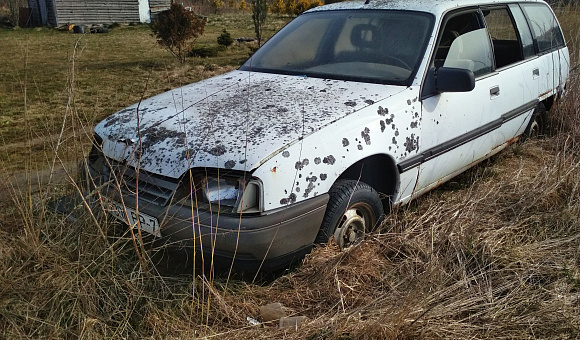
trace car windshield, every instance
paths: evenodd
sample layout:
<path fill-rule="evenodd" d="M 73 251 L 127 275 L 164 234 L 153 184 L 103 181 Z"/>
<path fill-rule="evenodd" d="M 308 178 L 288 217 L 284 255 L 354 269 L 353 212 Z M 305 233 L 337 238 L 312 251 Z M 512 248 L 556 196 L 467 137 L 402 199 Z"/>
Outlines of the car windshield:
<path fill-rule="evenodd" d="M 303 14 L 291 22 L 275 35 L 270 40 L 242 65 L 241 70 L 305 76 L 312 77 L 400 85 L 409 85 L 413 78 L 422 59 L 433 25 L 433 17 L 425 13 L 405 11 L 375 10 L 370 11 L 364 10 L 342 11 L 319 11 Z"/>

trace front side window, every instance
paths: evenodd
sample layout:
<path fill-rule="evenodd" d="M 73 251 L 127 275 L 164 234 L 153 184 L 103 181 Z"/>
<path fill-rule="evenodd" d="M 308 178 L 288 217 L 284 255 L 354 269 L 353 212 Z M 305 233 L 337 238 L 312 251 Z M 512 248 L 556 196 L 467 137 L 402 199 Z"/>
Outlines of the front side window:
<path fill-rule="evenodd" d="M 410 84 L 422 59 L 433 25 L 433 15 L 418 12 L 379 10 L 355 10 L 351 11 L 324 11 L 308 13 L 300 16 L 287 25 L 242 65 L 241 70 L 296 75 L 332 79 L 360 81 L 386 84 L 403 85 Z"/>
<path fill-rule="evenodd" d="M 435 67 L 445 66 L 443 67 L 466 69 L 472 71 L 476 77 L 490 73 L 493 66 L 493 58 L 489 41 L 489 37 L 485 28 L 480 25 L 478 12 L 472 12 L 452 16 L 446 23 L 442 31 L 434 62 Z"/>
<path fill-rule="evenodd" d="M 564 41 L 562 33 L 554 15 L 546 5 L 540 4 L 520 4 L 529 21 L 532 31 L 537 42 L 538 51 L 543 52 L 548 51 L 554 48 L 559 47 L 564 45 Z"/>

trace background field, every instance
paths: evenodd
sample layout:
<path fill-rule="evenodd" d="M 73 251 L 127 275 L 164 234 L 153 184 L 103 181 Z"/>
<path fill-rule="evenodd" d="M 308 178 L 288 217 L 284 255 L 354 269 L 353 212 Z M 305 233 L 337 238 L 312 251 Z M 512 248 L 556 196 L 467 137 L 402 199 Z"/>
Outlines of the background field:
<path fill-rule="evenodd" d="M 235 44 L 216 58 L 191 58 L 182 66 L 157 45 L 147 26 L 121 26 L 107 34 L 79 35 L 48 28 L 0 31 L 0 339 L 51 338 L 189 338 L 203 336 L 219 338 L 310 338 L 580 338 L 580 84 L 580 11 L 576 6 L 561 5 L 556 9 L 572 54 L 574 69 L 566 98 L 550 112 L 550 137 L 514 146 L 413 203 L 392 213 L 381 227 L 358 246 L 341 254 L 333 245 L 317 248 L 298 269 L 277 278 L 229 278 L 225 275 L 194 275 L 183 259 L 166 260 L 158 253 L 136 253 L 123 225 L 85 215 L 74 223 L 45 210 L 47 201 L 71 191 L 77 162 L 88 149 L 94 124 L 111 113 L 151 95 L 237 68 L 247 57 L 252 45 Z M 205 35 L 198 40 L 201 45 L 212 46 L 224 27 L 235 37 L 254 36 L 250 13 L 210 15 Z M 309 319 L 296 331 L 280 331 L 276 326 L 252 327 L 246 317 L 259 318 L 259 306 L 273 302 L 283 302 L 289 315 L 305 315 Z M 290 17 L 269 16 L 266 33 L 268 37 L 285 24 Z"/>

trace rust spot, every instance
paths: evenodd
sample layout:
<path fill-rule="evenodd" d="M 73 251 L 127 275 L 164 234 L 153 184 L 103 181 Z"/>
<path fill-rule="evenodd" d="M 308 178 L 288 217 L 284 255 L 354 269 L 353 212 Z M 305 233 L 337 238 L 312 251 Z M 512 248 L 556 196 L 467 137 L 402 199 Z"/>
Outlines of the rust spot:
<path fill-rule="evenodd" d="M 544 96 L 547 96 L 551 94 L 552 90 L 549 90 L 539 95 L 540 98 Z"/>
<path fill-rule="evenodd" d="M 277 169 L 277 167 L 273 167 L 271 170 L 271 172 L 276 173 Z"/>

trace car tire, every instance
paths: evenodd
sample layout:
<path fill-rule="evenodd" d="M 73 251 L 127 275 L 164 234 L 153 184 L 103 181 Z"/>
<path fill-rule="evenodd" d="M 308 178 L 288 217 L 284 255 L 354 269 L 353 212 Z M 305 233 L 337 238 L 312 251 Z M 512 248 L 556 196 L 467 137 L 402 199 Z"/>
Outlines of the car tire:
<path fill-rule="evenodd" d="M 543 103 L 539 103 L 536 107 L 532 115 L 532 118 L 525 131 L 523 136 L 525 140 L 529 138 L 538 138 L 544 136 L 546 131 L 546 120 L 547 112 L 545 107 Z"/>
<path fill-rule="evenodd" d="M 327 243 L 333 236 L 341 249 L 347 248 L 359 242 L 363 237 L 365 233 L 371 230 L 382 220 L 384 213 L 382 202 L 377 192 L 367 184 L 359 181 L 351 180 L 339 180 L 333 185 L 329 191 L 330 196 L 325 215 L 320 229 L 316 238 L 315 243 Z"/>

